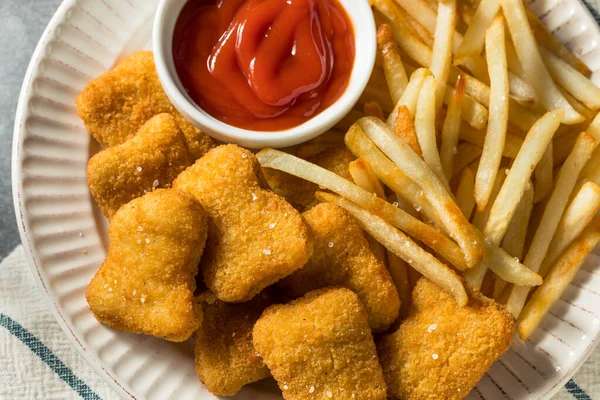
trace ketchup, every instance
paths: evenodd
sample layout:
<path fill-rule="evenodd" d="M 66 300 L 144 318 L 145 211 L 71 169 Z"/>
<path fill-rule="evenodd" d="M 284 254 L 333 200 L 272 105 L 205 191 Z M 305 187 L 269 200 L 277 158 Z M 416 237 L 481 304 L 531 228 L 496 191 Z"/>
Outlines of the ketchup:
<path fill-rule="evenodd" d="M 345 11 L 337 0 L 190 0 L 182 10 L 176 25 L 173 43 L 173 52 L 176 70 L 184 87 L 193 100 L 207 113 L 228 124 L 250 130 L 273 131 L 288 129 L 299 125 L 316 116 L 335 102 L 347 88 L 354 63 L 355 55 L 353 28 Z"/>

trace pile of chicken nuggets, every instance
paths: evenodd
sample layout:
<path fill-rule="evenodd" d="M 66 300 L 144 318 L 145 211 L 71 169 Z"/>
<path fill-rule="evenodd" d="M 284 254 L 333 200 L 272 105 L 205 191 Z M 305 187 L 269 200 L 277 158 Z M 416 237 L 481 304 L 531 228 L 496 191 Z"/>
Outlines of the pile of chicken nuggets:
<path fill-rule="evenodd" d="M 318 203 L 314 196 L 319 187 L 273 170 L 262 170 L 253 153 L 235 145 L 219 145 L 183 118 L 170 103 L 158 80 L 151 52 L 136 52 L 107 73 L 91 81 L 77 100 L 78 112 L 91 135 L 106 149 L 90 158 L 87 172 L 90 192 L 110 223 L 108 256 L 88 286 L 86 298 L 97 320 L 116 330 L 149 335 L 175 342 L 195 340 L 195 361 L 198 377 L 214 395 L 234 396 L 243 386 L 273 376 L 286 399 L 464 399 L 492 363 L 509 348 L 513 333 L 513 320 L 502 307 L 473 290 L 468 304 L 460 307 L 452 297 L 423 277 L 414 285 L 408 317 L 400 318 L 401 297 L 384 260 L 372 247 L 370 238 L 350 215 L 334 204 Z M 355 157 L 343 146 L 334 146 L 312 157 L 311 161 L 349 179 L 348 165 Z"/>

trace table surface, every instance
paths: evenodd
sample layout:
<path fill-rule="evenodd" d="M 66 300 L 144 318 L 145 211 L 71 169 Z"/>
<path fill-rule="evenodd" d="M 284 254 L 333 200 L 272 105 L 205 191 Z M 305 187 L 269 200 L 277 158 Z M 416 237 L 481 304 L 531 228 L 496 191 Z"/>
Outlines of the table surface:
<path fill-rule="evenodd" d="M 50 19 L 62 0 L 0 0 L 0 7 L 0 85 L 0 223 L 0 260 L 4 258 L 20 241 L 14 213 L 11 184 L 11 157 L 14 117 L 23 78 L 33 51 L 42 33 Z"/>

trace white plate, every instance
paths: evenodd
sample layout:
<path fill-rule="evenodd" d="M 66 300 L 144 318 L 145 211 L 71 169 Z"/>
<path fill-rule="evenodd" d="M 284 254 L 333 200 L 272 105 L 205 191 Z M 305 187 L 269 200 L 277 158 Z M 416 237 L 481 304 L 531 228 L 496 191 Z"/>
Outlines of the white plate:
<path fill-rule="evenodd" d="M 91 365 L 124 397 L 160 399 L 171 398 L 214 399 L 198 380 L 194 371 L 193 354 L 189 345 L 177 345 L 147 337 L 116 332 L 98 323 L 89 310 L 83 295 L 88 283 L 106 255 L 106 221 L 95 209 L 86 184 L 86 162 L 95 148 L 76 113 L 74 98 L 90 79 L 103 73 L 125 55 L 148 45 L 156 0 L 65 0 L 50 22 L 37 47 L 25 78 L 16 116 L 13 156 L 13 183 L 14 199 L 21 237 L 34 275 L 44 291 L 57 321 Z M 600 259 L 594 255 L 586 263 L 562 298 L 553 308 L 531 340 L 524 342 L 517 340 L 510 350 L 493 366 L 469 397 L 476 398 L 538 399 L 548 398 L 562 387 L 593 350 L 600 331 L 600 272 L 595 271 Z M 533 0 L 531 6 L 555 35 L 587 63 L 594 72 L 593 81 L 600 84 L 600 29 L 580 0 Z M 273 382 L 267 380 L 244 389 L 238 399 L 274 399 L 281 398 Z"/>

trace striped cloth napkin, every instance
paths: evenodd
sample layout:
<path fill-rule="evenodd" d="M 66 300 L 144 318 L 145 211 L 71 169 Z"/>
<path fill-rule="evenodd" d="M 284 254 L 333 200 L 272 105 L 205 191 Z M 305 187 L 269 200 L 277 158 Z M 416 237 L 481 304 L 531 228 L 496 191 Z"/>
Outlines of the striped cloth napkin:
<path fill-rule="evenodd" d="M 18 246 L 13 252 L 0 263 L 0 399 L 71 399 L 80 398 L 93 400 L 100 399 L 118 399 L 119 397 L 108 385 L 87 363 L 59 326 L 49 310 L 40 290 L 31 273 L 22 246 Z M 600 349 L 598 349 L 578 372 L 554 398 L 558 400 L 577 400 L 600 399 Z M 596 18 L 600 24 L 600 16 L 596 10 L 600 10 L 600 0 L 583 0 Z"/>

